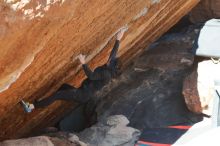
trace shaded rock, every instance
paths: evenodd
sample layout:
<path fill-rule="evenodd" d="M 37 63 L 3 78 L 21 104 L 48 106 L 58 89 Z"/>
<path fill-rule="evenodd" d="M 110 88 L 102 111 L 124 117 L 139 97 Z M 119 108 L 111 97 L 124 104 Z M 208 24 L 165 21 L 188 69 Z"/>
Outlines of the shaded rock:
<path fill-rule="evenodd" d="M 72 132 L 70 131 L 78 132 L 82 131 L 86 126 L 87 121 L 86 120 L 84 116 L 84 105 L 81 105 L 79 106 L 72 111 L 69 115 L 64 117 L 59 123 L 59 129 L 62 131 L 67 131 Z"/>
<path fill-rule="evenodd" d="M 198 76 L 197 88 L 198 90 L 199 96 L 204 113 L 206 113 L 210 115 L 212 112 L 212 105 L 215 93 L 215 81 L 220 81 L 220 75 L 219 77 L 220 71 L 220 66 L 219 62 L 218 64 L 213 63 L 213 61 L 211 60 L 205 60 L 207 61 L 203 61 L 199 63 L 198 64 L 198 70 L 197 68 Z"/>
<path fill-rule="evenodd" d="M 59 131 L 58 128 L 54 127 L 49 127 L 45 128 L 44 132 L 47 133 L 58 132 Z"/>
<path fill-rule="evenodd" d="M 83 143 L 81 145 L 81 142 L 77 140 L 73 141 L 74 142 L 70 141 L 66 140 L 67 139 L 62 139 L 54 137 L 51 137 L 50 139 L 54 145 L 55 146 L 88 146 Z"/>
<path fill-rule="evenodd" d="M 68 140 L 73 141 L 71 142 L 78 141 L 79 141 L 79 137 L 73 134 L 70 134 L 68 138 Z"/>
<path fill-rule="evenodd" d="M 92 146 L 97 146 L 101 145 L 106 146 L 117 146 L 115 145 L 126 146 L 124 145 L 130 146 L 134 145 L 134 143 L 137 139 L 140 133 L 139 130 L 127 126 L 127 125 L 129 122 L 125 116 L 121 115 L 116 115 L 107 118 L 106 122 L 99 122 L 95 125 L 85 130 L 79 134 L 80 139 Z"/>
<path fill-rule="evenodd" d="M 194 30 L 190 30 L 184 33 L 169 34 L 162 38 L 154 44 L 134 61 L 133 64 L 128 67 L 118 79 L 117 86 L 112 89 L 108 94 L 99 101 L 96 109 L 98 120 L 98 122 L 112 115 L 116 115 L 121 114 L 126 116 L 130 122 L 130 126 L 140 130 L 147 128 L 163 127 L 183 123 L 193 124 L 199 121 L 203 118 L 189 111 L 186 106 L 182 92 L 182 85 L 184 77 L 188 72 L 192 65 L 193 59 L 193 55 L 189 52 L 193 44 L 193 40 L 196 36 Z"/>
<path fill-rule="evenodd" d="M 40 137 L 35 137 L 27 138 L 23 139 L 11 140 L 4 141 L 0 143 L 0 146 L 78 146 L 80 145 L 76 145 L 68 141 L 62 140 L 57 138 L 53 138 L 45 136 L 38 136 Z"/>
<path fill-rule="evenodd" d="M 212 60 L 205 60 L 207 61 L 202 61 L 198 63 L 198 68 L 194 68 L 194 71 L 188 76 L 186 78 L 184 82 L 183 89 L 183 95 L 184 95 L 187 106 L 190 110 L 196 113 L 205 113 L 209 115 L 213 114 L 212 113 L 212 104 L 214 96 L 215 89 L 214 82 L 215 80 L 219 80 L 219 76 L 218 78 L 220 72 L 219 68 L 220 68 L 219 64 L 214 64 Z"/>
<path fill-rule="evenodd" d="M 129 124 L 129 123 L 128 119 L 124 116 L 120 115 L 114 115 L 116 116 L 111 116 L 107 118 L 107 120 L 106 124 L 110 126 L 125 126 Z"/>
<path fill-rule="evenodd" d="M 54 145 L 50 139 L 49 137 L 44 136 L 40 136 L 38 137 L 33 137 L 25 139 L 11 140 L 4 141 L 0 143 L 1 146 L 16 146 L 14 145 L 21 146 L 29 145 L 36 146 L 54 146 Z"/>
<path fill-rule="evenodd" d="M 87 146 L 84 142 L 80 141 L 79 137 L 75 134 L 69 132 L 59 131 L 59 132 L 43 134 L 49 136 L 51 140 L 57 142 L 61 143 L 65 142 L 75 144 L 77 146 Z"/>
<path fill-rule="evenodd" d="M 203 23 L 210 19 L 215 18 L 220 18 L 220 0 L 201 0 L 199 4 L 190 12 L 190 18 L 191 22 L 196 23 Z"/>
<path fill-rule="evenodd" d="M 180 62 L 182 63 L 180 64 L 183 64 L 187 66 L 192 66 L 193 64 L 193 60 L 188 58 L 182 58 Z"/>
<path fill-rule="evenodd" d="M 197 113 L 202 113 L 202 108 L 198 92 L 197 87 L 197 79 L 198 75 L 197 73 L 197 69 L 193 69 L 195 70 L 185 78 L 183 84 L 183 90 L 182 92 L 187 106 L 190 111 Z"/>
<path fill-rule="evenodd" d="M 73 143 L 80 146 L 87 146 L 87 144 L 83 143 L 85 142 L 80 141 L 78 136 L 74 134 L 70 133 L 68 137 L 68 140 Z"/>

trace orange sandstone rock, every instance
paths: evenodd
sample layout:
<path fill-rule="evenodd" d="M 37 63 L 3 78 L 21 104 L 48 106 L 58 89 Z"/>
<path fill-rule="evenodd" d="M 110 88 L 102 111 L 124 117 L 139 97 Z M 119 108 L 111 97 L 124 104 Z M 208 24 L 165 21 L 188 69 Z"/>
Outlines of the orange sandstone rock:
<path fill-rule="evenodd" d="M 105 63 L 114 40 L 114 36 L 119 29 L 126 26 L 128 29 L 121 43 L 119 54 L 120 59 L 124 66 L 141 52 L 145 48 L 164 33 L 197 4 L 199 0 L 107 0 L 55 0 L 51 1 L 43 0 L 40 1 L 36 0 L 29 1 L 19 0 L 5 0 L 0 2 L 0 92 L 0 139 L 17 138 L 53 124 L 62 117 L 64 113 L 74 108 L 73 104 L 57 102 L 46 108 L 41 110 L 37 110 L 30 114 L 25 114 L 18 103 L 22 99 L 30 101 L 50 95 L 64 82 L 68 82 L 75 86 L 79 86 L 85 76 L 76 57 L 80 52 L 88 56 L 87 60 L 92 68 Z"/>

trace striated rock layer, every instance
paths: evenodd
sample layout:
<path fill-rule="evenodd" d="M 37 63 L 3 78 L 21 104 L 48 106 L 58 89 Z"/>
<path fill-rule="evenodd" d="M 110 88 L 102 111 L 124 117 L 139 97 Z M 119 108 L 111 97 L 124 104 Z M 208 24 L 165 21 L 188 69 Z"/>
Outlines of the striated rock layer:
<path fill-rule="evenodd" d="M 65 103 L 57 102 L 45 109 L 37 110 L 30 114 L 25 114 L 22 110 L 18 102 L 22 99 L 32 101 L 35 99 L 45 97 L 51 94 L 64 82 L 68 82 L 75 86 L 79 86 L 81 82 L 85 77 L 76 58 L 79 53 L 83 53 L 87 55 L 87 60 L 92 68 L 105 63 L 114 40 L 114 36 L 121 27 L 129 27 L 122 42 L 119 53 L 120 59 L 124 66 L 134 57 L 142 52 L 142 50 L 168 30 L 173 25 L 196 5 L 199 0 L 123 0 L 120 1 L 116 0 L 55 0 L 51 1 L 45 0 L 5 0 L 0 2 L 0 64 L 0 139 L 4 139 L 22 137 L 31 132 L 53 124 L 62 117 L 63 114 L 74 107 L 71 103 Z"/>

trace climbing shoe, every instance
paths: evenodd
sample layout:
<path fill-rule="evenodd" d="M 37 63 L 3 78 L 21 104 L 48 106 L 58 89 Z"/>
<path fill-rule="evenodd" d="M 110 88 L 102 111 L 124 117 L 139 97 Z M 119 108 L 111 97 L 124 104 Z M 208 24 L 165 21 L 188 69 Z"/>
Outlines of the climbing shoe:
<path fill-rule="evenodd" d="M 22 105 L 25 112 L 28 113 L 32 112 L 32 111 L 34 108 L 33 104 L 27 103 L 29 102 L 23 102 L 25 101 L 21 100 L 21 105 Z"/>

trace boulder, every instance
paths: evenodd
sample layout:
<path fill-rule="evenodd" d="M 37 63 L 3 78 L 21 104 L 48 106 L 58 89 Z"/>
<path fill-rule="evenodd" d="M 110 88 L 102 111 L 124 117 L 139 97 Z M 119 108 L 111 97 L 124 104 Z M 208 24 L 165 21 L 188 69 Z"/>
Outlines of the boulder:
<path fill-rule="evenodd" d="M 130 122 L 128 126 L 141 130 L 147 128 L 164 127 L 182 123 L 193 124 L 203 119 L 200 115 L 192 113 L 187 109 L 182 92 L 182 86 L 183 80 L 193 63 L 193 56 L 190 52 L 195 36 L 196 31 L 190 28 L 189 30 L 180 33 L 168 34 L 164 36 L 159 40 L 151 45 L 150 49 L 145 50 L 142 55 L 138 56 L 133 62 L 117 79 L 114 88 L 100 99 L 96 107 L 96 114 L 99 122 L 112 115 L 117 115 L 121 114 L 126 116 Z M 118 121 L 116 117 L 111 123 Z"/>
<path fill-rule="evenodd" d="M 197 78 L 198 76 L 196 68 L 195 70 L 194 68 L 193 72 L 190 73 L 184 80 L 183 85 L 183 89 L 182 93 L 184 97 L 186 104 L 189 110 L 196 113 L 202 113 L 202 108 L 201 103 L 198 92 L 197 87 Z"/>
<path fill-rule="evenodd" d="M 126 27 L 128 29 L 121 43 L 118 56 L 125 67 L 135 56 L 142 53 L 143 49 L 147 47 L 176 23 L 200 1 L 198 0 L 98 0 L 9 0 L 0 1 L 0 55 L 0 135 L 0 139 L 15 138 L 22 137 L 45 127 L 52 126 L 58 121 L 68 112 L 74 108 L 76 104 L 57 102 L 47 108 L 28 114 L 24 113 L 19 103 L 23 99 L 29 101 L 34 101 L 35 99 L 44 98 L 55 92 L 62 84 L 67 82 L 75 87 L 79 87 L 85 76 L 77 59 L 77 57 L 81 52 L 87 56 L 86 60 L 92 69 L 106 62 L 115 39 L 115 35 L 121 28 Z"/>
<path fill-rule="evenodd" d="M 210 19 L 215 18 L 220 18 L 220 8 L 219 10 L 220 4 L 220 0 L 201 0 L 199 4 L 190 12 L 190 18 L 191 22 L 196 23 L 203 23 Z"/>
<path fill-rule="evenodd" d="M 117 145 L 124 146 L 130 146 L 134 145 L 136 140 L 137 140 L 139 135 L 140 135 L 140 131 L 131 127 L 127 126 L 127 125 L 129 122 L 127 118 L 125 116 L 121 115 L 114 115 L 109 117 L 108 117 L 105 122 L 99 122 L 95 125 L 85 130 L 79 134 L 80 139 L 92 146 L 97 146 L 101 145 L 106 146 L 113 146 Z"/>
<path fill-rule="evenodd" d="M 198 63 L 198 67 L 194 69 L 194 70 L 190 75 L 185 78 L 183 88 L 183 93 L 188 109 L 196 113 L 204 113 L 210 115 L 212 114 L 212 111 L 213 99 L 215 95 L 215 80 L 220 80 L 219 77 L 220 69 L 219 71 L 220 65 L 220 63 L 216 64 L 211 60 L 205 60 L 207 61 L 202 61 Z"/>
<path fill-rule="evenodd" d="M 13 140 L 7 140 L 0 143 L 1 146 L 80 146 L 75 144 L 74 144 L 68 141 L 59 139 L 57 138 L 53 138 L 45 136 L 39 136 L 37 137 L 33 137 L 21 139 Z"/>

